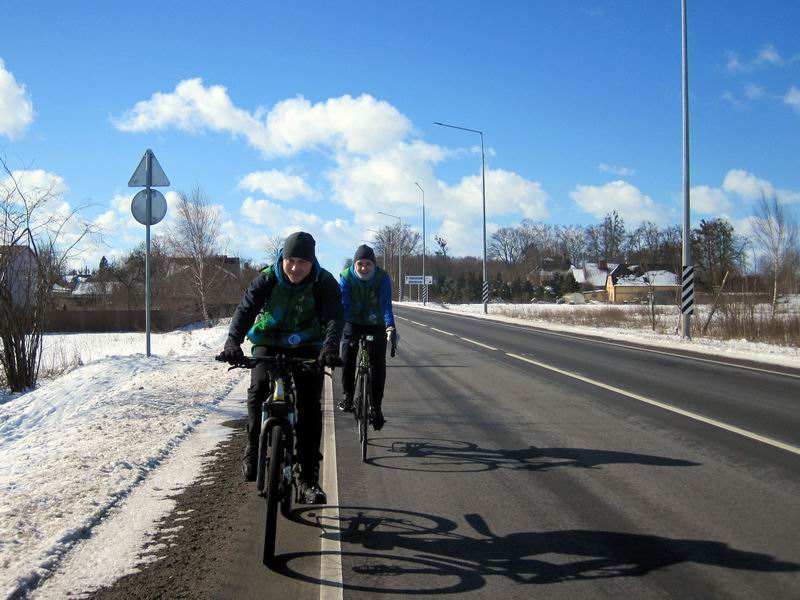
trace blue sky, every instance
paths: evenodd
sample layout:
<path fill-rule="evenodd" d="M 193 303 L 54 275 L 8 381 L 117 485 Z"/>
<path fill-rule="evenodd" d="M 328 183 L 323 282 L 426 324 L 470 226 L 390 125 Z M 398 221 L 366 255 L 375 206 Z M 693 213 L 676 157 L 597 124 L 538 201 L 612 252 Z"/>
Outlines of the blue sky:
<path fill-rule="evenodd" d="M 144 228 L 131 217 L 129 179 L 147 147 L 152 149 L 171 181 L 166 199 L 199 185 L 221 212 L 228 252 L 263 261 L 267 238 L 304 228 L 315 236 L 322 264 L 335 270 L 374 229 L 393 222 L 378 211 L 394 214 L 421 231 L 421 185 L 425 190 L 429 250 L 435 234 L 444 236 L 456 254 L 481 254 L 480 136 L 433 125 L 434 120 L 484 131 L 486 148 L 486 206 L 489 232 L 527 218 L 555 224 L 591 224 L 617 209 L 630 230 L 645 218 L 666 225 L 682 222 L 680 0 L 536 0 L 494 3 L 469 1 L 345 2 L 204 2 L 71 3 L 10 0 L 3 3 L 4 26 L 0 44 L 0 151 L 12 169 L 28 166 L 28 185 L 56 181 L 70 207 L 91 202 L 82 215 L 104 229 L 105 244 L 87 245 L 83 260 L 94 267 L 102 255 L 117 257 L 144 239 Z M 727 217 L 745 234 L 753 201 L 761 192 L 774 193 L 796 213 L 800 202 L 800 1 L 689 0 L 692 220 Z M 152 232 L 164 231 L 172 212 Z"/>

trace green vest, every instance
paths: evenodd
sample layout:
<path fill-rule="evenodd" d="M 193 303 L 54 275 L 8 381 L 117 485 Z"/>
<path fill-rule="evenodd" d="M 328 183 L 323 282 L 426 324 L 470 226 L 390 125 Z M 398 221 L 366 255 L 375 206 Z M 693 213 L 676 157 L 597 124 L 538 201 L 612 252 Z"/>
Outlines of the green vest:
<path fill-rule="evenodd" d="M 350 285 L 351 293 L 348 321 L 360 325 L 384 325 L 384 320 L 379 298 L 379 287 L 384 278 L 385 271 L 375 264 L 375 273 L 369 281 L 362 281 L 350 271 L 349 267 L 342 271 L 341 277 L 346 279 Z"/>
<path fill-rule="evenodd" d="M 281 284 L 274 273 L 275 265 L 270 265 L 262 271 L 274 282 L 267 302 L 247 335 L 253 346 L 268 346 L 284 348 L 311 347 L 321 349 L 324 337 L 324 332 L 319 316 L 314 295 L 315 280 L 299 288 L 290 288 Z M 329 273 L 323 272 L 321 277 L 332 277 Z"/>

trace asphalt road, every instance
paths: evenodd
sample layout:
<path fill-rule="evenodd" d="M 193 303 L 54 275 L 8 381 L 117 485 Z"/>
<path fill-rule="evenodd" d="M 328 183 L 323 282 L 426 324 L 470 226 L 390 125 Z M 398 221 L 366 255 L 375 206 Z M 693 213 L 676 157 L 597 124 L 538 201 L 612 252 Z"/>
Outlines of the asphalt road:
<path fill-rule="evenodd" d="M 172 573 L 177 598 L 198 572 L 204 576 L 184 597 L 237 598 L 359 598 L 456 595 L 472 598 L 800 598 L 800 374 L 656 352 L 492 322 L 397 307 L 400 352 L 389 363 L 384 411 L 388 424 L 371 438 L 368 461 L 362 464 L 351 414 L 335 413 L 335 455 L 326 449 L 326 485 L 333 507 L 300 507 L 295 522 L 281 521 L 278 567 L 271 571 L 259 565 L 264 504 L 236 480 L 235 464 L 241 436 L 220 450 L 212 483 L 204 482 L 206 521 L 219 513 L 223 524 L 191 543 L 211 556 L 186 550 Z M 145 587 L 147 568 L 134 588 L 140 597 L 157 597 Z M 335 400 L 341 395 L 337 370 L 332 385 Z"/>

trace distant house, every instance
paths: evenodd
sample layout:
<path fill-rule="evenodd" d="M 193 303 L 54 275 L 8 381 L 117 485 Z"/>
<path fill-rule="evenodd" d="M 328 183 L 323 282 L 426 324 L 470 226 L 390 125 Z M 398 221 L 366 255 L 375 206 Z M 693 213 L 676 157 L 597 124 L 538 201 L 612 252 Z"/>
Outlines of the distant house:
<path fill-rule="evenodd" d="M 651 296 L 656 304 L 672 304 L 676 303 L 679 290 L 677 275 L 665 269 L 655 268 L 644 272 L 639 265 L 623 265 L 615 267 L 609 274 L 606 286 L 608 301 L 615 304 L 650 302 Z"/>
<path fill-rule="evenodd" d="M 607 281 L 609 277 L 609 270 L 617 267 L 616 263 L 610 265 L 603 260 L 598 263 L 585 263 L 583 267 L 571 267 L 571 272 L 575 280 L 579 285 L 585 300 L 603 301 L 607 301 Z"/>
<path fill-rule="evenodd" d="M 38 274 L 38 266 L 35 255 L 29 247 L 18 245 L 0 246 L 0 285 L 7 289 L 14 305 L 24 305 L 30 302 L 31 298 L 35 293 Z"/>

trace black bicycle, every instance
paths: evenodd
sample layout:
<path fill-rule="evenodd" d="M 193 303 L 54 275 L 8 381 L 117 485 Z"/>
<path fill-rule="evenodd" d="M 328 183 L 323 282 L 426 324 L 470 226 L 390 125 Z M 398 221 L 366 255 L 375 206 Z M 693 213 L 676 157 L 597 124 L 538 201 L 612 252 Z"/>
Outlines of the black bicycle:
<path fill-rule="evenodd" d="M 292 374 L 292 367 L 299 366 L 304 370 L 315 372 L 322 368 L 316 360 L 286 357 L 282 355 L 259 357 L 244 357 L 228 369 L 243 368 L 251 369 L 259 364 L 265 364 L 269 374 L 271 393 L 262 405 L 262 420 L 259 438 L 256 490 L 266 500 L 266 520 L 262 564 L 269 565 L 275 554 L 278 506 L 286 519 L 291 517 L 292 501 L 298 502 L 299 487 L 295 448 L 295 426 L 297 418 L 296 391 Z M 226 362 L 220 354 L 215 360 Z"/>
<path fill-rule="evenodd" d="M 374 335 L 362 334 L 359 338 L 359 348 L 357 356 L 357 368 L 355 382 L 354 407 L 354 415 L 360 440 L 362 455 L 362 461 L 366 462 L 368 441 L 368 434 L 369 426 L 373 424 L 374 416 L 374 408 L 372 394 L 372 384 L 373 374 L 370 359 L 371 346 L 374 342 Z M 396 353 L 396 344 L 393 338 L 391 348 L 391 356 L 394 357 Z"/>
<path fill-rule="evenodd" d="M 368 440 L 368 427 L 373 422 L 372 386 L 372 368 L 370 364 L 370 349 L 374 339 L 373 335 L 362 334 L 359 339 L 359 348 L 357 356 L 357 369 L 355 381 L 354 408 L 354 414 L 357 427 L 362 454 L 362 461 L 366 461 Z"/>

